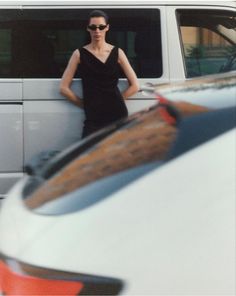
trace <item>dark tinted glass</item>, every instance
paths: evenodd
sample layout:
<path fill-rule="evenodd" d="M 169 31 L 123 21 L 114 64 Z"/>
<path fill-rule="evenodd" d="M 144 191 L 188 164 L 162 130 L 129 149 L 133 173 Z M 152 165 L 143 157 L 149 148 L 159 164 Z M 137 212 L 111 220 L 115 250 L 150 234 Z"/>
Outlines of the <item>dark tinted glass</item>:
<path fill-rule="evenodd" d="M 4 10 L 0 9 L 0 78 L 60 78 L 67 64 L 69 58 L 73 50 L 82 46 L 89 42 L 89 35 L 86 29 L 87 23 L 88 15 L 91 10 L 85 9 L 35 9 L 13 10 Z M 140 77 L 160 77 L 162 74 L 162 62 L 160 28 L 160 18 L 159 11 L 155 9 L 107 9 L 106 11 L 110 18 L 110 31 L 107 36 L 107 41 L 123 49 L 126 53 L 139 78 Z"/>
<path fill-rule="evenodd" d="M 4 78 L 17 77 L 17 73 L 14 73 L 14 65 L 16 65 L 17 61 L 14 52 L 13 48 L 15 47 L 15 44 L 19 43 L 18 35 L 16 34 L 17 30 L 16 31 L 18 21 L 19 19 L 18 11 L 14 10 L 10 10 L 4 9 L 6 10 L 0 10 L 0 78 Z"/>

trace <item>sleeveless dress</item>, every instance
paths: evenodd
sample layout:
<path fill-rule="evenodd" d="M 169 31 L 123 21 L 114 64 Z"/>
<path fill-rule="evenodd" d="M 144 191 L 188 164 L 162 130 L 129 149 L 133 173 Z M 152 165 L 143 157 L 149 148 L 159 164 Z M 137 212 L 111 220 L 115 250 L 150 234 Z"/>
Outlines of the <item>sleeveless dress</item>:
<path fill-rule="evenodd" d="M 118 87 L 119 72 L 120 70 L 118 60 L 118 47 L 113 47 L 106 61 L 104 62 L 100 61 L 97 57 L 85 48 L 83 47 L 79 49 L 80 53 L 80 60 L 79 71 L 82 81 L 84 109 L 86 118 L 84 124 L 83 134 L 82 138 L 102 128 L 111 123 L 127 116 L 128 114 L 127 108 Z"/>

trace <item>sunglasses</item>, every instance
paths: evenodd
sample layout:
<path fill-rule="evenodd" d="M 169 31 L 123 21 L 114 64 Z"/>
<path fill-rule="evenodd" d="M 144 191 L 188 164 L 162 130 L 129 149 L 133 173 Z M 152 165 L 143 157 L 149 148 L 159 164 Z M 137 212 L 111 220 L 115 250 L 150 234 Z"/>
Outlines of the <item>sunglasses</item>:
<path fill-rule="evenodd" d="M 97 27 L 100 31 L 103 30 L 108 26 L 106 25 L 101 25 L 103 24 L 96 26 L 98 25 L 91 24 L 93 25 L 88 25 L 88 29 L 93 30 L 91 31 L 96 31 Z"/>

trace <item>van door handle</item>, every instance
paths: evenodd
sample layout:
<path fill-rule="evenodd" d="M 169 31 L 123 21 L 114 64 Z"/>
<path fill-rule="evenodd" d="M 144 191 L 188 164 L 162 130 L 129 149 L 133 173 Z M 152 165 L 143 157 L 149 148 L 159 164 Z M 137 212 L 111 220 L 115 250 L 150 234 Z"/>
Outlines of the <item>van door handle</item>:
<path fill-rule="evenodd" d="M 0 105 L 23 105 L 23 102 L 21 101 L 14 101 L 8 102 L 10 101 L 3 102 L 5 101 L 0 101 Z"/>

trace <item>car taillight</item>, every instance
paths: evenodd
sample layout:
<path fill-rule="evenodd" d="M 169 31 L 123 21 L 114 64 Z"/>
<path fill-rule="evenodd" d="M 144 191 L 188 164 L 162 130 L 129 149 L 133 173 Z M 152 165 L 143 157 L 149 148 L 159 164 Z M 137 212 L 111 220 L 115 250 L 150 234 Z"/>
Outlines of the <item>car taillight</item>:
<path fill-rule="evenodd" d="M 122 283 L 120 280 L 104 277 L 82 274 L 66 272 L 32 266 L 27 264 L 21 263 L 14 260 L 6 259 L 5 258 L 0 260 L 0 294 L 5 295 L 46 295 L 50 296 L 55 295 L 65 295 L 69 296 L 80 295 L 117 295 L 120 291 L 122 287 Z"/>

